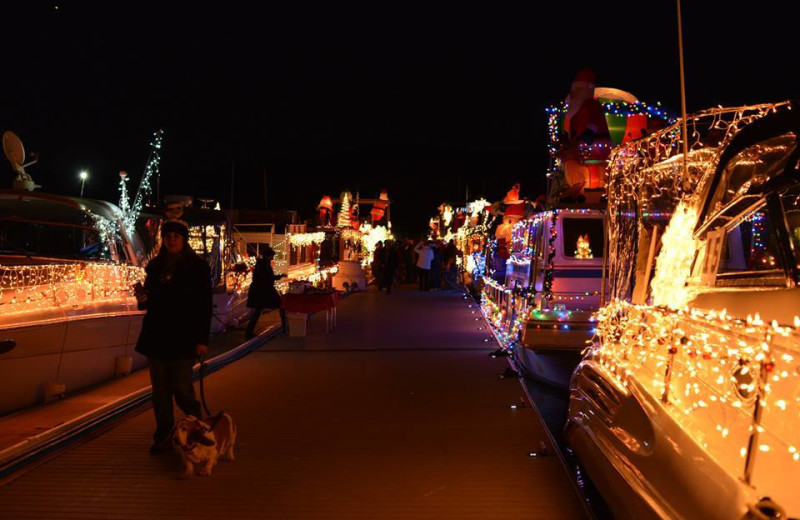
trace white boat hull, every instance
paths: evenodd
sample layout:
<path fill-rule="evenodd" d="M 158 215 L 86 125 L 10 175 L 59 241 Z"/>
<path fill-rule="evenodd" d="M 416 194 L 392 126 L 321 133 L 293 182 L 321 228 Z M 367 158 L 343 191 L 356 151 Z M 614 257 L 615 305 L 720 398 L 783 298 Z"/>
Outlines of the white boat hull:
<path fill-rule="evenodd" d="M 146 365 L 146 359 L 134 351 L 141 327 L 144 312 L 120 309 L 118 312 L 101 315 L 77 316 L 48 323 L 6 327 L 0 328 L 0 338 L 13 341 L 16 347 L 0 356 L 0 416 L 23 408 L 43 403 L 52 396 L 48 396 L 48 385 L 62 386 L 63 390 L 68 393 L 123 375 L 130 369 L 136 370 Z M 120 373 L 120 367 L 124 367 L 125 372 Z"/>
<path fill-rule="evenodd" d="M 651 395 L 632 379 L 627 391 L 618 387 L 593 360 L 585 360 L 575 371 L 571 385 L 570 405 L 565 433 L 566 440 L 575 451 L 593 482 L 603 495 L 617 519 L 743 519 L 749 505 L 759 502 L 754 490 L 733 477 L 716 463 L 705 450 L 698 446 Z"/>

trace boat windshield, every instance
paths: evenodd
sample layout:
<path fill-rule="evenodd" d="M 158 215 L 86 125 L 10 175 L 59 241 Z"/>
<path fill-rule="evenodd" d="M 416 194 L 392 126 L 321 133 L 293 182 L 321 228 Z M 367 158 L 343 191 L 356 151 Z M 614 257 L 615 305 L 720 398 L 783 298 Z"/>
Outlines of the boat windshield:
<path fill-rule="evenodd" d="M 0 220 L 0 254 L 30 256 L 76 260 L 112 260 L 112 255 L 109 249 L 104 243 L 98 231 L 86 227 L 48 222 L 43 222 L 19 220 Z"/>
<path fill-rule="evenodd" d="M 774 177 L 782 173 L 797 146 L 797 136 L 790 132 L 749 146 L 736 154 L 726 165 L 720 178 L 720 183 L 713 198 L 712 215 L 720 210 L 731 202 L 749 193 L 757 192 L 759 188 Z"/>

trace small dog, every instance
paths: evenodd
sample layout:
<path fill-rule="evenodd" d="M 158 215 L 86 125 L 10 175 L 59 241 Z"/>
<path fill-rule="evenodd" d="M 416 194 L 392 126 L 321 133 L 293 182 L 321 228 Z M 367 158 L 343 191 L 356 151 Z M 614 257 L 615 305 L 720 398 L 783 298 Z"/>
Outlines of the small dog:
<path fill-rule="evenodd" d="M 185 466 L 184 478 L 190 478 L 194 473 L 194 465 L 200 465 L 199 475 L 208 477 L 221 456 L 230 461 L 234 460 L 234 447 L 237 431 L 232 419 L 227 413 L 220 413 L 209 421 L 211 425 L 190 415 L 178 421 L 175 426 L 172 437 L 173 443 L 181 455 Z"/>

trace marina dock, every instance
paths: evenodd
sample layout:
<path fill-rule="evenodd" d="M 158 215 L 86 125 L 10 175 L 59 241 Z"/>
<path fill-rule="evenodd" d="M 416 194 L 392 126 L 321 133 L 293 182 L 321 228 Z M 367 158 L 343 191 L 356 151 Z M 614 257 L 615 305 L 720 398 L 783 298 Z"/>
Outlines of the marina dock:
<path fill-rule="evenodd" d="M 508 365 L 506 359 L 487 356 L 497 348 L 474 301 L 455 291 L 427 292 L 400 290 L 388 295 L 374 291 L 352 294 L 339 304 L 337 329 L 325 335 L 324 317 L 313 316 L 305 339 L 278 335 L 211 374 L 205 380 L 206 399 L 212 411 L 224 410 L 233 416 L 239 431 L 235 462 L 220 461 L 210 477 L 178 478 L 183 468 L 178 454 L 148 455 L 154 421 L 149 406 L 140 406 L 111 425 L 7 477 L 0 488 L 0 518 L 119 519 L 153 518 L 420 519 L 592 518 L 536 409 L 528 401 L 517 377 L 501 377 Z M 7 425 L 43 408 L 4 418 Z"/>

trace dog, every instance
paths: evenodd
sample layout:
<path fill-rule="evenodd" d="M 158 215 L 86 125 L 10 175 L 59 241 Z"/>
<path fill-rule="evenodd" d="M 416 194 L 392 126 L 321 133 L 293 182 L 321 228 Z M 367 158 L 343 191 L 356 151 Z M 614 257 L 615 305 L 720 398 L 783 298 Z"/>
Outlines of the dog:
<path fill-rule="evenodd" d="M 209 423 L 200 420 L 193 416 L 187 416 L 177 422 L 173 431 L 172 440 L 176 449 L 180 454 L 185 466 L 183 478 L 189 478 L 194 475 L 195 465 L 200 465 L 199 476 L 209 476 L 220 457 L 230 461 L 234 460 L 234 448 L 237 431 L 235 424 L 229 414 L 221 412 L 214 417 L 209 419 Z"/>

